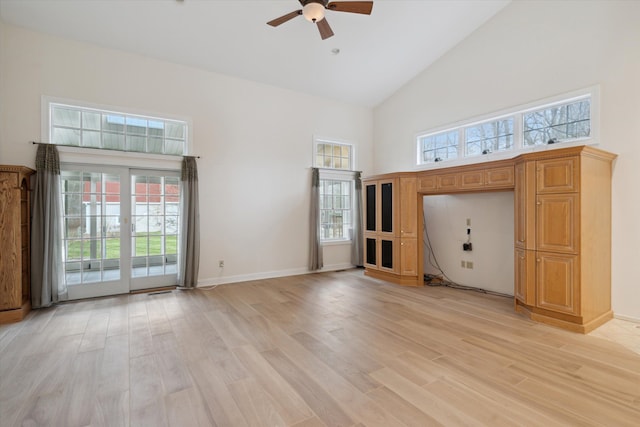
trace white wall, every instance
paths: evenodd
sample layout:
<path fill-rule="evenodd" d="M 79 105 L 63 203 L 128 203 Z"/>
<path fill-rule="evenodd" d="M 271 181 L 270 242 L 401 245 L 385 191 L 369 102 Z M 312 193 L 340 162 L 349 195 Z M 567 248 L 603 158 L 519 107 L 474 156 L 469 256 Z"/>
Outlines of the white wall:
<path fill-rule="evenodd" d="M 640 191 L 635 191 L 640 175 L 640 2 L 607 0 L 603 1 L 514 1 L 491 20 L 374 110 L 374 170 L 378 173 L 415 169 L 415 136 L 418 132 L 594 85 L 600 85 L 601 113 L 600 147 L 618 154 L 613 175 L 612 305 L 616 316 L 640 320 L 640 276 L 637 266 L 637 246 L 640 236 L 637 220 L 640 216 Z"/>
<path fill-rule="evenodd" d="M 476 194 L 444 195 L 425 196 L 422 201 L 426 222 L 426 229 L 437 263 L 448 278 L 458 284 L 506 294 L 513 295 L 514 259 L 513 247 L 514 237 L 514 200 L 513 191 Z M 424 257 L 425 274 L 440 274 L 433 259 L 429 260 L 429 251 L 425 246 Z M 463 251 L 462 246 L 467 240 L 467 228 L 471 229 L 472 251 Z M 474 263 L 472 269 L 461 266 L 461 261 Z M 467 219 L 471 220 L 471 226 L 467 227 Z"/>
<path fill-rule="evenodd" d="M 356 167 L 368 174 L 371 170 L 372 116 L 371 110 L 153 59 L 36 33 L 3 23 L 1 27 L 0 56 L 0 163 L 33 166 L 36 148 L 27 141 L 41 139 L 41 95 L 50 96 L 162 115 L 189 117 L 193 124 L 193 153 L 202 157 L 198 160 L 200 184 L 201 248 L 200 282 L 207 284 L 307 272 L 310 170 L 312 155 L 312 136 L 316 134 L 356 143 Z M 343 268 L 350 265 L 349 246 L 325 247 L 325 268 Z M 225 260 L 225 269 L 219 269 L 217 260 Z"/>

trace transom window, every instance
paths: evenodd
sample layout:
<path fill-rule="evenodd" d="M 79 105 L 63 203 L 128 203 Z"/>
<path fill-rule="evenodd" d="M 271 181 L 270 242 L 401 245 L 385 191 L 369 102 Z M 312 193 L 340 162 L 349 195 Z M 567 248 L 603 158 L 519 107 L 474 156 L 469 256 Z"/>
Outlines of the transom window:
<path fill-rule="evenodd" d="M 50 121 L 50 142 L 58 145 L 73 146 L 154 154 L 179 155 L 187 154 L 187 122 L 149 117 L 54 103 L 49 103 Z"/>
<path fill-rule="evenodd" d="M 524 145 L 528 146 L 544 144 L 552 140 L 559 141 L 588 137 L 591 131 L 590 110 L 591 105 L 590 100 L 581 100 L 571 103 L 549 107 L 526 113 L 523 116 L 523 129 Z"/>
<path fill-rule="evenodd" d="M 514 120 L 512 116 L 511 118 L 497 120 L 483 123 L 467 127 L 464 130 L 465 135 L 466 153 L 467 156 L 486 154 L 496 151 L 510 150 L 513 146 L 513 134 Z"/>
<path fill-rule="evenodd" d="M 321 140 L 317 140 L 315 146 L 315 165 L 320 168 L 325 168 L 345 170 L 352 170 L 352 146 L 347 144 Z"/>
<path fill-rule="evenodd" d="M 516 108 L 481 121 L 469 121 L 449 127 L 445 130 L 425 133 L 417 136 L 418 165 L 512 150 L 517 150 L 540 145 L 581 140 L 593 137 L 593 123 L 598 121 L 593 119 L 592 98 L 598 94 L 597 88 L 592 88 L 588 92 L 584 90 L 579 94 L 570 98 Z"/>
<path fill-rule="evenodd" d="M 458 130 L 452 130 L 424 136 L 420 138 L 420 142 L 422 149 L 422 163 L 441 161 L 447 159 L 454 159 L 458 157 L 459 135 Z"/>

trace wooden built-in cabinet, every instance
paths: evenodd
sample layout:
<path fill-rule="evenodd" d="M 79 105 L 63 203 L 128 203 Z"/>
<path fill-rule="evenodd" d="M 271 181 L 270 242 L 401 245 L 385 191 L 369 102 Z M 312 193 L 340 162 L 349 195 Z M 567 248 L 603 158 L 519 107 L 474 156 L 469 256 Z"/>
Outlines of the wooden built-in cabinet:
<path fill-rule="evenodd" d="M 591 147 L 578 146 L 527 153 L 512 159 L 410 173 L 387 174 L 364 179 L 365 243 L 366 274 L 403 285 L 421 286 L 424 268 L 422 260 L 422 195 L 514 190 L 514 257 L 515 267 L 514 290 L 516 310 L 525 313 L 532 319 L 582 333 L 589 332 L 612 317 L 610 281 L 611 269 L 611 172 L 615 155 Z"/>
<path fill-rule="evenodd" d="M 0 165 L 0 323 L 8 323 L 22 320 L 30 309 L 30 177 L 35 171 L 22 166 L 12 166 Z"/>
<path fill-rule="evenodd" d="M 515 282 L 516 309 L 529 315 L 532 319 L 578 332 L 586 333 L 612 318 L 610 281 L 611 271 L 611 169 L 615 155 L 587 147 L 577 147 L 572 149 L 556 150 L 530 155 L 526 160 L 516 164 L 515 203 Z"/>
<path fill-rule="evenodd" d="M 375 277 L 405 285 L 419 286 L 418 275 L 418 268 L 416 252 L 417 242 L 417 186 L 415 177 L 395 173 L 393 177 L 381 177 L 363 180 L 364 214 L 364 254 L 366 274 Z"/>

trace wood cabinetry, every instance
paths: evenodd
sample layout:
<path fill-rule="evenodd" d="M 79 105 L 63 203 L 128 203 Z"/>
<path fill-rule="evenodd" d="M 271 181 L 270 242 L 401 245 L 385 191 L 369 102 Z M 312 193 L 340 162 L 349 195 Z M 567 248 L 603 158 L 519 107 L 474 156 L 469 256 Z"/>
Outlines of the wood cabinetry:
<path fill-rule="evenodd" d="M 30 308 L 30 176 L 35 172 L 28 168 L 20 166 L 0 166 L 0 323 L 5 323 L 19 321 L 27 314 Z"/>
<path fill-rule="evenodd" d="M 400 173 L 392 176 L 373 177 L 363 181 L 363 192 L 365 213 L 364 252 L 366 274 L 396 283 L 406 285 L 418 286 L 417 241 L 418 228 L 417 217 L 417 182 L 415 176 L 405 176 Z"/>
<path fill-rule="evenodd" d="M 611 189 L 611 165 L 615 155 L 589 147 L 578 147 L 570 149 L 556 150 L 527 156 L 527 160 L 515 165 L 515 287 L 516 309 L 526 313 L 533 319 L 583 333 L 589 332 L 613 316 L 610 305 Z"/>
<path fill-rule="evenodd" d="M 488 164 L 478 165 L 463 166 L 419 173 L 417 181 L 418 185 L 418 191 L 425 194 L 445 194 L 461 192 L 480 191 L 488 191 L 513 188 L 514 184 L 514 168 L 512 160 L 504 161 L 492 162 Z"/>
<path fill-rule="evenodd" d="M 574 331 L 586 333 L 611 318 L 611 169 L 615 155 L 592 147 L 578 146 L 528 153 L 511 159 L 411 173 L 389 174 L 365 179 L 365 244 L 366 274 L 396 283 L 421 286 L 424 269 L 422 257 L 422 195 L 514 190 L 514 259 L 515 265 L 514 290 L 516 310 L 523 312 L 533 319 Z"/>

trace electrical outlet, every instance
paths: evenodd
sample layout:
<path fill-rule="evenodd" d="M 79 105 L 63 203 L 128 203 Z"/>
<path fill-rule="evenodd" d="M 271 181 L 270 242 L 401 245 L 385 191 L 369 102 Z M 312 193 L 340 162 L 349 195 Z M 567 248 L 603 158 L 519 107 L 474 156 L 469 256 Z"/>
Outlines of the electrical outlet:
<path fill-rule="evenodd" d="M 461 262 L 461 266 L 462 268 L 466 268 L 466 261 L 462 260 Z"/>
<path fill-rule="evenodd" d="M 473 262 L 469 261 L 467 261 L 466 264 L 466 268 L 471 269 L 473 269 Z"/>
<path fill-rule="evenodd" d="M 224 260 L 219 260 L 219 268 L 224 268 Z"/>

